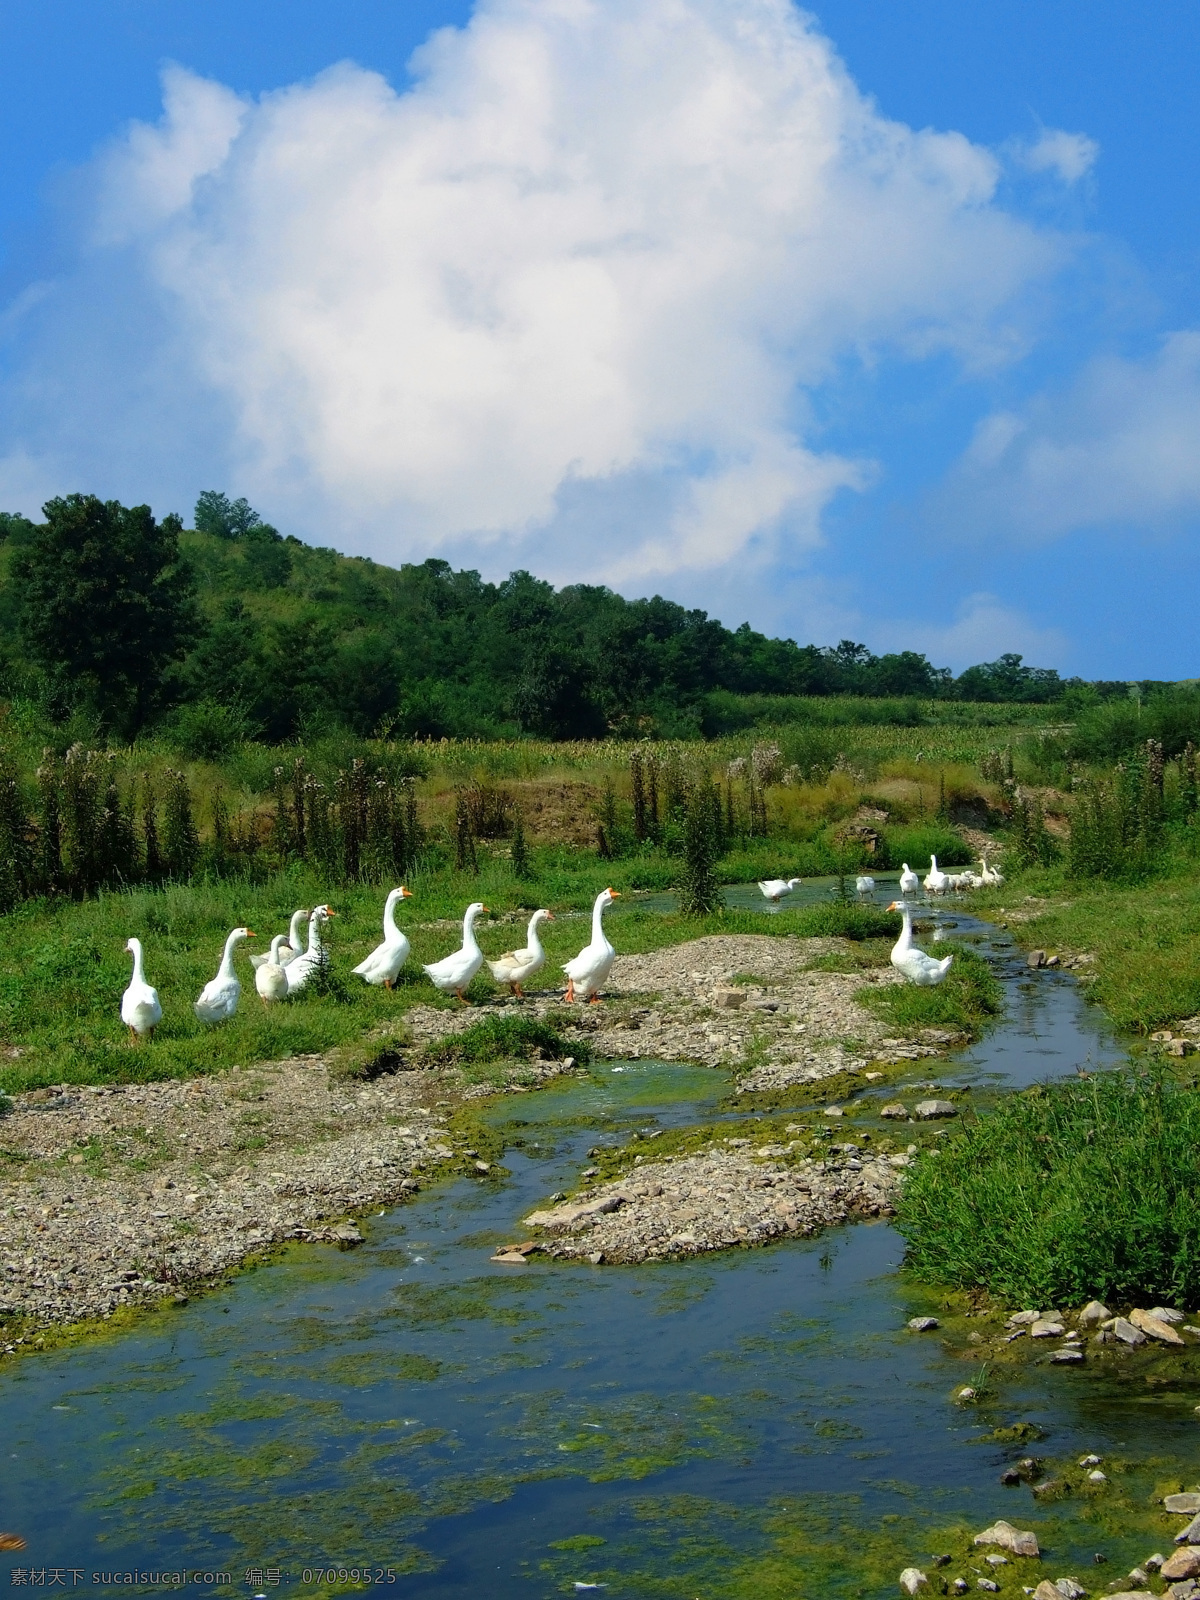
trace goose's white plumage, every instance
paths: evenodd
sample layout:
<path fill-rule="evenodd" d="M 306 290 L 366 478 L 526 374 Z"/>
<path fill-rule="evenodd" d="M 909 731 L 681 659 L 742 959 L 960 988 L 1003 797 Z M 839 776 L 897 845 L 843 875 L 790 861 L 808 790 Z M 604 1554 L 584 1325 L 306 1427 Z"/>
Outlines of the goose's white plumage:
<path fill-rule="evenodd" d="M 989 887 L 998 886 L 1004 883 L 1004 875 L 998 870 L 990 867 L 985 855 L 981 861 L 981 874 L 982 884 Z"/>
<path fill-rule="evenodd" d="M 793 889 L 801 885 L 802 881 L 798 876 L 789 880 L 760 880 L 758 885 L 763 895 L 773 902 L 777 903 L 783 895 L 790 893 Z"/>
<path fill-rule="evenodd" d="M 860 894 L 865 894 L 873 892 L 876 886 L 874 878 L 868 875 L 859 875 L 856 879 L 856 892 Z"/>
<path fill-rule="evenodd" d="M 194 1004 L 194 1012 L 201 1021 L 215 1023 L 231 1018 L 236 1012 L 241 990 L 241 985 L 234 968 L 234 953 L 237 943 L 254 936 L 252 930 L 243 927 L 232 930 L 226 939 L 222 961 L 216 975 L 204 988 Z"/>
<path fill-rule="evenodd" d="M 133 955 L 133 972 L 131 982 L 123 994 L 120 1009 L 121 1018 L 136 1039 L 149 1036 L 161 1020 L 162 1009 L 157 990 L 146 981 L 143 968 L 143 952 L 141 942 L 136 938 L 129 938 L 125 949 Z"/>
<path fill-rule="evenodd" d="M 411 898 L 411 892 L 403 885 L 389 892 L 385 903 L 383 915 L 384 941 L 352 971 L 370 984 L 391 988 L 410 951 L 410 940 L 397 926 L 394 916 L 395 908 L 403 898 Z"/>
<path fill-rule="evenodd" d="M 920 886 L 918 875 L 904 862 L 899 881 L 899 887 L 903 895 L 915 894 Z"/>
<path fill-rule="evenodd" d="M 309 917 L 307 949 L 283 967 L 289 995 L 297 992 L 305 986 L 325 963 L 326 956 L 321 939 L 321 930 L 325 922 L 336 915 L 332 908 L 323 904 L 314 908 Z"/>
<path fill-rule="evenodd" d="M 949 884 L 949 880 L 947 874 L 937 867 L 936 855 L 931 855 L 931 868 L 924 880 L 924 887 L 928 893 L 940 894 L 945 892 Z"/>
<path fill-rule="evenodd" d="M 598 992 L 609 976 L 616 953 L 604 932 L 602 919 L 604 911 L 620 893 L 609 887 L 600 892 L 594 903 L 592 917 L 592 936 L 588 945 L 562 969 L 568 976 L 567 1003 L 579 998 L 589 999 L 594 1003 L 598 998 Z"/>
<path fill-rule="evenodd" d="M 952 874 L 948 876 L 948 886 L 951 890 L 960 891 L 977 889 L 982 886 L 982 879 L 972 871 L 969 870 L 960 874 Z"/>
<path fill-rule="evenodd" d="M 527 943 L 524 948 L 504 953 L 496 960 L 487 963 L 495 981 L 500 984 L 508 984 L 517 998 L 523 998 L 521 984 L 544 966 L 546 957 L 537 932 L 538 927 L 543 920 L 554 920 L 552 913 L 544 908 L 534 912 L 529 921 L 527 932 Z"/>
<path fill-rule="evenodd" d="M 943 981 L 953 961 L 953 954 L 938 961 L 914 945 L 911 911 L 906 903 L 893 901 L 887 908 L 891 911 L 899 911 L 903 919 L 901 935 L 891 952 L 891 962 L 908 981 L 919 986 L 935 986 Z"/>
<path fill-rule="evenodd" d="M 276 1002 L 286 998 L 288 991 L 286 974 L 279 958 L 282 945 L 287 941 L 285 935 L 277 935 L 273 937 L 269 954 L 255 970 L 255 988 L 264 1003 Z"/>
<path fill-rule="evenodd" d="M 476 918 L 488 909 L 482 902 L 473 902 L 464 914 L 462 944 L 457 951 L 438 962 L 425 966 L 424 971 L 436 987 L 443 992 L 456 994 L 464 1004 L 468 1003 L 463 991 L 471 982 L 482 966 L 484 957 L 475 936 L 474 925 Z"/>
<path fill-rule="evenodd" d="M 303 929 L 310 913 L 306 907 L 295 911 L 291 917 L 289 934 L 281 937 L 279 957 L 275 963 L 283 968 L 303 952 Z M 251 966 L 258 968 L 276 959 L 266 952 L 251 955 Z"/>

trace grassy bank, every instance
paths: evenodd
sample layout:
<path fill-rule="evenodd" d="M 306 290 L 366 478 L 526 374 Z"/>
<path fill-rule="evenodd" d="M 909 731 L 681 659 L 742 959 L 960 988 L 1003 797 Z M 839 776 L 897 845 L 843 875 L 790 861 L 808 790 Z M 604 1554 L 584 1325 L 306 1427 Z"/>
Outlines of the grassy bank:
<path fill-rule="evenodd" d="M 1010 910 L 1017 914 L 1012 926 L 1024 946 L 1095 954 L 1093 996 L 1122 1030 L 1144 1034 L 1177 1020 L 1200 1013 L 1200 865 L 1184 859 L 1153 881 L 1131 886 L 1072 883 L 1061 869 L 1029 872 L 982 902 L 1001 921 Z"/>
<path fill-rule="evenodd" d="M 988 965 L 975 951 L 960 943 L 954 946 L 954 961 L 945 979 L 936 987 L 926 988 L 907 984 L 882 988 L 864 987 L 857 997 L 860 1002 L 880 1014 L 899 1032 L 906 1033 L 925 1027 L 954 1029 L 974 1038 L 1002 1008 L 1002 990 Z"/>
<path fill-rule="evenodd" d="M 595 894 L 608 883 L 627 888 L 641 875 L 635 862 L 602 862 L 582 853 L 548 857 L 533 882 L 516 881 L 506 863 L 492 860 L 478 873 L 420 872 L 410 881 L 415 895 L 400 918 L 412 938 L 412 954 L 394 992 L 368 987 L 350 971 L 379 941 L 383 891 L 358 884 L 335 894 L 305 871 L 293 870 L 258 886 L 230 881 L 101 895 L 85 902 L 28 903 L 6 917 L 0 963 L 0 1091 L 14 1092 L 56 1083 L 118 1082 L 189 1076 L 262 1060 L 355 1047 L 393 1025 L 412 1004 L 457 1005 L 433 989 L 419 968 L 458 947 L 458 921 L 467 902 L 481 898 L 494 914 L 477 925 L 480 943 L 491 957 L 524 942 L 524 908 L 547 904 L 558 914 L 542 931 L 549 962 L 532 989 L 560 984 L 560 966 L 588 940 L 587 914 Z M 322 989 L 267 1008 L 257 999 L 248 957 L 237 958 L 243 993 L 238 1015 L 226 1024 L 209 1027 L 195 1019 L 191 1003 L 217 968 L 225 935 L 235 925 L 255 928 L 257 948 L 266 948 L 273 931 L 285 931 L 293 908 L 327 900 L 339 913 L 327 931 L 333 980 Z M 889 931 L 895 919 L 859 905 L 807 907 L 767 917 L 743 911 L 693 917 L 644 910 L 633 900 L 609 911 L 606 925 L 617 948 L 632 955 L 717 932 L 867 938 Z M 144 940 L 148 980 L 160 990 L 165 1017 L 152 1040 L 132 1045 L 117 1012 L 131 967 L 123 946 L 131 934 Z M 485 971 L 470 992 L 478 1000 L 497 993 Z"/>
<path fill-rule="evenodd" d="M 920 1279 L 964 1288 L 983 1287 L 1012 1303 L 1034 1306 L 1079 1306 L 1095 1296 L 1117 1305 L 1134 1303 L 1190 1306 L 1200 1299 L 1200 1217 L 1194 1201 L 1200 1178 L 1200 1096 L 1165 1077 L 1130 1072 L 1041 1087 L 1006 1098 L 987 1116 L 963 1125 L 939 1152 L 916 1163 L 901 1200 L 898 1225 L 907 1242 L 907 1263 Z"/>

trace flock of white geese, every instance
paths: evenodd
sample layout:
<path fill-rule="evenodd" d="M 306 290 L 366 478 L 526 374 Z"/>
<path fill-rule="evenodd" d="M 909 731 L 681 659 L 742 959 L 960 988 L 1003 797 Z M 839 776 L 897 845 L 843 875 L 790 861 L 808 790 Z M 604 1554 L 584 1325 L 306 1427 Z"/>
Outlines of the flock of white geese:
<path fill-rule="evenodd" d="M 935 986 L 944 980 L 953 962 L 953 954 L 938 960 L 915 945 L 911 909 L 905 897 L 890 903 L 887 909 L 902 916 L 902 931 L 891 952 L 891 963 L 907 981 L 919 986 Z M 948 893 L 1001 885 L 1004 881 L 1003 873 L 989 865 L 986 855 L 982 857 L 979 872 L 947 873 L 938 867 L 936 855 L 931 855 L 930 869 L 923 881 L 907 862 L 903 863 L 899 883 L 902 897 L 914 895 L 923 887 L 928 895 L 939 896 Z M 802 879 L 796 877 L 789 879 L 769 879 L 758 882 L 762 895 L 775 904 L 802 884 Z M 861 896 L 871 895 L 876 889 L 875 879 L 867 874 L 856 877 L 856 892 Z"/>
<path fill-rule="evenodd" d="M 326 904 L 294 912 L 288 933 L 273 936 L 269 953 L 252 956 L 256 991 L 265 1005 L 281 1001 L 303 990 L 328 960 L 322 942 L 322 928 L 336 913 Z M 597 1001 L 617 955 L 603 928 L 603 913 L 620 895 L 610 886 L 595 898 L 590 942 L 563 968 L 568 980 L 565 1000 Z M 383 941 L 352 971 L 369 984 L 391 988 L 410 954 L 410 941 L 394 920 L 397 905 L 412 894 L 403 885 L 388 893 L 383 912 Z M 475 934 L 475 921 L 488 907 L 476 901 L 465 910 L 461 948 L 439 961 L 422 968 L 435 987 L 467 1004 L 465 991 L 486 961 Z M 201 1022 L 216 1024 L 235 1016 L 243 989 L 235 965 L 235 951 L 244 940 L 255 937 L 252 929 L 240 927 L 229 932 L 218 971 L 192 1005 Z M 145 977 L 143 948 L 139 939 L 130 937 L 125 948 L 133 957 L 133 978 L 122 996 L 120 1015 L 135 1040 L 151 1036 L 163 1017 L 159 991 Z M 506 952 L 487 964 L 495 981 L 523 999 L 522 985 L 545 965 L 546 955 L 537 931 L 544 921 L 554 920 L 551 911 L 539 908 L 529 920 L 525 947 Z M 307 946 L 302 941 L 302 929 L 307 918 Z"/>
<path fill-rule="evenodd" d="M 269 953 L 251 955 L 255 988 L 264 1005 L 280 1002 L 304 990 L 328 960 L 322 942 L 322 928 L 336 913 L 328 904 L 294 912 L 288 933 L 272 937 Z M 617 955 L 603 928 L 603 913 L 620 894 L 609 886 L 595 898 L 590 942 L 562 968 L 568 980 L 565 1001 L 597 1001 Z M 412 893 L 402 885 L 389 892 L 383 909 L 383 941 L 352 971 L 367 983 L 391 989 L 410 954 L 410 940 L 395 921 L 396 907 Z M 436 988 L 467 1003 L 465 991 L 487 960 L 475 935 L 475 921 L 488 907 L 475 901 L 465 911 L 460 949 L 422 969 Z M 192 1009 L 203 1023 L 216 1024 L 234 1017 L 243 988 L 235 966 L 235 951 L 244 940 L 255 937 L 252 929 L 238 926 L 228 934 L 217 973 L 196 998 Z M 143 944 L 134 936 L 125 947 L 133 957 L 132 980 L 122 996 L 120 1015 L 135 1040 L 151 1036 L 163 1017 L 159 991 L 145 978 Z M 546 954 L 537 932 L 543 922 L 555 919 L 548 909 L 538 909 L 529 920 L 525 945 L 486 962 L 495 982 L 524 999 L 522 985 L 545 966 Z M 927 987 L 943 980 L 954 957 L 936 960 L 914 945 L 911 909 L 903 898 L 887 907 L 902 914 L 903 929 L 890 957 L 893 965 L 911 982 Z M 1004 883 L 1003 875 L 982 861 L 980 873 L 946 874 L 933 856 L 923 886 L 928 894 L 935 895 Z M 802 884 L 801 878 L 760 880 L 761 893 L 775 904 Z M 906 862 L 898 881 L 902 897 L 917 893 L 922 881 Z M 874 892 L 875 879 L 859 875 L 855 887 L 860 896 Z M 302 938 L 307 918 L 307 944 Z"/>

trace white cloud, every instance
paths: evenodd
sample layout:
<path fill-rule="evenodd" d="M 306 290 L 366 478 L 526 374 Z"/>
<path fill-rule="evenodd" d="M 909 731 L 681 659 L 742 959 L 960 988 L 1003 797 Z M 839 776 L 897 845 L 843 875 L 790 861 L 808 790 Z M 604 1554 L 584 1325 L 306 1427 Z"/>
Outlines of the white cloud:
<path fill-rule="evenodd" d="M 54 365 L 73 339 L 44 340 L 36 389 L 55 398 L 11 445 L 17 453 L 144 472 L 139 497 L 165 481 L 174 500 L 222 478 L 290 527 L 389 559 L 484 552 L 492 566 L 534 555 L 547 576 L 620 580 L 716 569 L 813 547 L 830 497 L 869 482 L 872 465 L 823 448 L 805 400 L 846 362 L 947 353 L 978 369 L 1024 349 L 1020 294 L 1062 262 L 1067 246 L 997 207 L 998 159 L 955 133 L 917 132 L 886 118 L 851 82 L 829 45 L 787 0 L 481 0 L 469 27 L 439 31 L 415 59 L 415 86 L 398 94 L 380 76 L 347 64 L 252 103 L 175 67 L 165 75 L 163 121 L 131 128 L 101 161 L 91 251 L 70 294 L 106 326 L 162 324 L 117 383 L 102 376 L 121 357 L 118 337 L 94 361 L 86 420 Z M 179 417 L 182 395 L 196 418 L 191 430 Z M 606 512 L 619 503 L 630 515 L 614 526 Z"/>
<path fill-rule="evenodd" d="M 1097 142 L 1085 134 L 1068 132 L 1064 130 L 1043 128 L 1034 143 L 1011 147 L 1020 164 L 1035 173 L 1050 173 L 1067 185 L 1076 183 L 1090 171 L 1098 157 L 1100 148 Z"/>
<path fill-rule="evenodd" d="M 1138 360 L 1107 357 L 1090 362 L 1066 394 L 1041 396 L 1021 412 L 995 413 L 982 422 L 942 497 L 942 516 L 977 532 L 1053 538 L 1077 530 L 1125 523 L 1139 529 L 1165 526 L 1200 510 L 1200 333 L 1190 331 L 1171 333 L 1149 357 Z"/>
<path fill-rule="evenodd" d="M 1067 653 L 1068 641 L 1060 629 L 1040 627 L 1019 610 L 1009 606 L 990 593 L 980 591 L 963 599 L 955 608 L 954 621 L 942 622 L 923 620 L 890 623 L 881 633 L 882 642 L 875 645 L 878 650 L 919 650 L 937 665 L 950 665 L 956 673 L 973 664 L 994 660 L 1007 651 L 1024 655 L 1029 665 L 1044 666 L 1060 662 Z"/>

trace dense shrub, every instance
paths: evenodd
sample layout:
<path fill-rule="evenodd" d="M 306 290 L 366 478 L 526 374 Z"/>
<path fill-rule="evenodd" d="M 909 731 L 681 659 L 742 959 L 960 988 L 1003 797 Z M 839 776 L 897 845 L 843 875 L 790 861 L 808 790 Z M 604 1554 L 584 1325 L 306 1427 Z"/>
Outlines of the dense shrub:
<path fill-rule="evenodd" d="M 922 1279 L 966 1288 L 981 1287 L 1027 1306 L 1078 1305 L 1095 1296 L 1115 1304 L 1191 1305 L 1200 1297 L 1200 1211 L 1194 1202 L 1200 1179 L 1200 1095 L 1165 1078 L 1126 1072 L 1042 1087 L 1004 1100 L 995 1111 L 964 1127 L 935 1157 L 924 1157 L 911 1173 L 900 1204 L 897 1224 L 906 1241 L 908 1266 Z"/>

